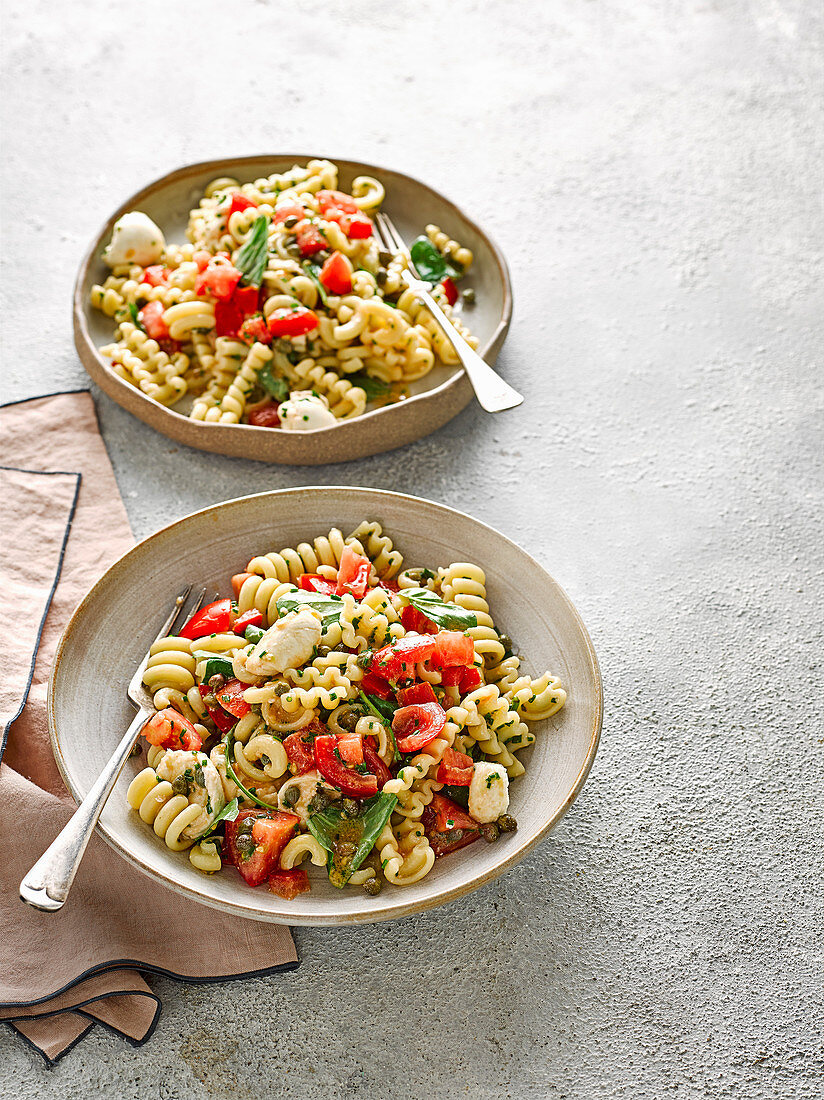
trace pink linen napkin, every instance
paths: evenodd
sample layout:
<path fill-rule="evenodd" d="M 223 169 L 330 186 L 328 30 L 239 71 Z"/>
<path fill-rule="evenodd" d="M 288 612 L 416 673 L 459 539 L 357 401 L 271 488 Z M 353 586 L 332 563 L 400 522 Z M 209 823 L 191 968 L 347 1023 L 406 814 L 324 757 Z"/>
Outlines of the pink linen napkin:
<path fill-rule="evenodd" d="M 91 395 L 83 390 L 0 406 L 0 577 L 5 597 L 0 603 L 0 636 L 4 644 L 4 676 L 0 680 L 0 832 L 5 844 L 0 875 L 0 1016 L 53 1065 L 98 1022 L 138 1045 L 148 1039 L 162 1007 L 140 972 L 154 972 L 188 981 L 216 981 L 293 969 L 300 963 L 288 928 L 231 917 L 182 897 L 141 874 L 94 835 L 66 905 L 56 914 L 40 913 L 18 900 L 19 881 L 71 816 L 75 806 L 59 775 L 50 747 L 46 709 L 48 676 L 57 642 L 75 606 L 110 564 L 133 544 L 132 534 L 98 427 Z"/>

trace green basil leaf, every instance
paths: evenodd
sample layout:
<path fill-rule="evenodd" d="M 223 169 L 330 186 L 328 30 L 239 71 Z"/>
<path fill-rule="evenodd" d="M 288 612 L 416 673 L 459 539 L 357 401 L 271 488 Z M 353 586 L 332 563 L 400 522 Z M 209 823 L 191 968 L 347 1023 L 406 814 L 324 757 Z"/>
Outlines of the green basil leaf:
<path fill-rule="evenodd" d="M 441 282 L 443 278 L 448 276 L 455 280 L 460 279 L 463 275 L 463 270 L 445 257 L 426 236 L 422 235 L 415 240 L 410 249 L 410 254 L 415 268 L 421 278 L 434 284 Z"/>
<path fill-rule="evenodd" d="M 146 331 L 144 324 L 140 318 L 138 309 L 135 303 L 129 301 L 128 308 L 132 322 L 135 326 L 145 333 Z"/>
<path fill-rule="evenodd" d="M 342 599 L 338 596 L 300 590 L 284 594 L 276 601 L 280 615 L 306 607 L 318 612 L 321 616 L 322 624 L 324 630 L 334 623 L 339 621 L 340 614 L 342 607 Z"/>
<path fill-rule="evenodd" d="M 260 286 L 268 257 L 268 219 L 265 215 L 261 215 L 256 218 L 249 236 L 244 244 L 240 249 L 234 262 L 236 268 L 240 270 L 244 281 L 250 286 Z"/>
<path fill-rule="evenodd" d="M 236 797 L 225 805 L 223 809 L 210 824 L 206 833 L 197 839 L 202 840 L 209 836 L 216 828 L 221 821 L 235 821 L 240 811 L 239 800 Z"/>
<path fill-rule="evenodd" d="M 405 598 L 419 611 L 441 628 L 445 629 L 464 630 L 468 628 L 477 626 L 477 619 L 475 614 L 452 603 L 447 603 L 429 589 L 422 588 L 402 589 L 401 594 Z"/>
<path fill-rule="evenodd" d="M 383 397 L 390 393 L 392 389 L 391 384 L 385 382 L 379 379 L 373 378 L 364 372 L 358 372 L 345 377 L 354 385 L 361 388 L 365 391 L 368 400 L 373 400 L 379 397 Z"/>
<path fill-rule="evenodd" d="M 284 378 L 274 375 L 271 370 L 271 364 L 266 364 L 258 373 L 258 378 L 265 391 L 279 403 L 288 399 L 290 391 L 288 383 Z"/>
<path fill-rule="evenodd" d="M 309 830 L 329 854 L 328 871 L 330 883 L 342 889 L 368 856 L 386 824 L 389 820 L 397 802 L 397 795 L 382 792 L 362 803 L 362 813 L 356 818 L 346 818 L 341 809 L 333 804 L 324 810 L 310 815 L 307 823 Z M 342 856 L 337 850 L 337 843 L 341 840 L 356 844 L 356 850 L 353 856 Z"/>
<path fill-rule="evenodd" d="M 302 262 L 302 267 L 307 275 L 315 284 L 321 300 L 324 305 L 328 305 L 328 297 L 326 289 L 320 281 L 319 276 L 321 270 L 320 266 L 307 260 Z"/>

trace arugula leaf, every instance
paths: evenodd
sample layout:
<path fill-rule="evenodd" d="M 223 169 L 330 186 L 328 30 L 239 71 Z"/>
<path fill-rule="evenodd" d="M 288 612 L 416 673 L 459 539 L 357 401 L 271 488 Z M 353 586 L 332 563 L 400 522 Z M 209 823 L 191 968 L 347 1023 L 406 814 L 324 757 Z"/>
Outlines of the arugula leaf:
<path fill-rule="evenodd" d="M 359 688 L 359 693 L 366 705 L 383 724 L 388 726 L 388 732 L 393 746 L 395 763 L 399 762 L 401 758 L 397 745 L 394 732 L 391 724 L 396 708 L 388 701 L 373 695 L 368 695 Z"/>
<path fill-rule="evenodd" d="M 147 332 L 144 325 L 140 318 L 138 309 L 135 303 L 129 301 L 128 306 L 129 313 L 133 324 L 142 331 Z"/>
<path fill-rule="evenodd" d="M 238 799 L 236 797 L 225 805 L 223 809 L 210 824 L 206 832 L 197 839 L 202 840 L 209 836 L 216 828 L 222 820 L 233 821 L 237 818 L 240 808 Z"/>
<path fill-rule="evenodd" d="M 384 396 L 390 393 L 392 388 L 390 384 L 378 379 L 372 377 L 363 372 L 358 372 L 345 377 L 355 386 L 362 388 L 366 393 L 368 401 L 376 398 Z"/>
<path fill-rule="evenodd" d="M 273 807 L 257 798 L 258 797 L 245 787 L 238 777 L 233 767 L 231 759 L 231 749 L 235 740 L 233 733 L 229 731 L 225 744 L 225 758 L 227 774 L 235 784 L 249 800 L 267 810 L 271 810 Z"/>
<path fill-rule="evenodd" d="M 368 856 L 384 827 L 389 820 L 397 802 L 397 795 L 382 792 L 363 803 L 361 814 L 355 818 L 346 818 L 341 809 L 333 804 L 323 810 L 310 815 L 307 823 L 309 830 L 329 854 L 327 864 L 330 883 L 342 889 Z M 356 844 L 356 850 L 352 856 L 341 853 L 340 843 Z"/>
<path fill-rule="evenodd" d="M 264 215 L 260 215 L 255 220 L 250 234 L 245 243 L 240 249 L 234 262 L 237 269 L 241 271 L 244 281 L 250 286 L 259 286 L 265 270 L 268 256 L 268 218 Z"/>
<path fill-rule="evenodd" d="M 315 284 L 321 300 L 324 305 L 328 305 L 328 297 L 326 289 L 320 281 L 319 276 L 321 269 L 319 265 L 315 264 L 307 260 L 302 262 L 302 267 L 307 275 Z"/>
<path fill-rule="evenodd" d="M 334 623 L 339 621 L 340 613 L 342 609 L 342 598 L 335 595 L 325 595 L 320 593 L 297 590 L 283 595 L 277 601 L 278 610 L 282 614 L 306 607 L 316 611 L 320 614 L 324 631 Z"/>
<path fill-rule="evenodd" d="M 403 589 L 401 594 L 419 611 L 441 628 L 447 629 L 464 630 L 468 628 L 477 626 L 477 619 L 475 614 L 452 603 L 447 603 L 429 589 L 421 588 Z"/>
<path fill-rule="evenodd" d="M 463 269 L 448 260 L 425 235 L 417 237 L 410 249 L 410 254 L 415 268 L 421 278 L 434 284 L 439 283 L 443 278 L 448 276 L 455 280 L 460 279 L 464 274 Z"/>
<path fill-rule="evenodd" d="M 258 378 L 264 390 L 279 402 L 279 403 L 288 399 L 290 390 L 288 384 L 284 378 L 272 374 L 271 368 L 271 364 L 266 364 L 258 373 Z"/>

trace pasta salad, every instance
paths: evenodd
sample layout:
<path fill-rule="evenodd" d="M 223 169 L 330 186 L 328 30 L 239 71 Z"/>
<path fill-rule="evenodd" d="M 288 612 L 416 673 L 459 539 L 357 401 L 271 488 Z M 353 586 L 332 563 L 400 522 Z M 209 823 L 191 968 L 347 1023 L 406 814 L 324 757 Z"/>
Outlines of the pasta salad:
<path fill-rule="evenodd" d="M 459 562 L 438 568 L 408 567 L 379 523 L 364 521 L 346 539 L 338 528 L 298 546 L 254 557 L 232 580 L 233 596 L 203 606 L 179 632 L 154 643 L 144 678 L 157 710 L 141 731 L 148 745 L 147 765 L 132 781 L 126 794 L 130 805 L 174 851 L 188 850 L 192 866 L 208 874 L 232 864 L 252 888 L 267 884 L 280 897 L 292 898 L 311 889 L 303 861 L 322 867 L 335 887 L 360 886 L 374 896 L 385 882 L 401 887 L 425 878 L 435 861 L 481 839 L 491 843 L 518 826 L 509 812 L 509 782 L 525 772 L 517 753 L 535 740 L 529 724 L 555 714 L 567 700 L 563 686 L 548 671 L 535 679 L 523 672 L 512 641 L 495 628 L 486 597 L 485 575 L 477 565 Z"/>
<path fill-rule="evenodd" d="M 405 256 L 380 249 L 370 216 L 378 210 L 386 194 L 379 180 L 365 175 L 354 179 L 350 193 L 338 189 L 338 167 L 328 160 L 314 160 L 283 173 L 244 183 L 232 178 L 215 179 L 190 214 L 186 245 L 167 243 L 160 228 L 142 211 L 127 212 L 114 225 L 112 239 L 102 255 L 112 274 L 91 289 L 91 303 L 117 323 L 114 340 L 101 349 L 116 375 L 162 405 L 182 405 L 193 420 L 226 424 L 244 423 L 293 431 L 323 428 L 362 414 L 369 403 L 402 398 L 405 385 L 428 374 L 436 363 L 458 364 L 455 350 L 424 306 L 402 280 Z M 478 346 L 453 309 L 460 296 L 456 284 L 471 265 L 474 255 L 433 224 L 411 247 L 420 276 L 431 281 L 435 298 L 473 347 Z M 474 302 L 474 291 L 466 289 L 463 301 Z"/>

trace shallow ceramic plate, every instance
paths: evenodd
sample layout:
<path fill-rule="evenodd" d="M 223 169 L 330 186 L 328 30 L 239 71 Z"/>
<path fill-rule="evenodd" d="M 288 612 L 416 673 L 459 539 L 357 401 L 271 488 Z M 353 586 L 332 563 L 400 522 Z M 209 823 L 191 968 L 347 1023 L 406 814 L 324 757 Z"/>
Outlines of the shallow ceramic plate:
<path fill-rule="evenodd" d="M 184 243 L 189 211 L 198 203 L 208 182 L 227 175 L 245 182 L 315 159 L 313 154 L 299 153 L 217 160 L 186 166 L 152 183 L 124 202 L 110 217 L 92 243 L 80 267 L 74 291 L 74 332 L 77 351 L 89 375 L 114 401 L 168 437 L 201 450 L 275 463 L 315 465 L 354 459 L 400 447 L 441 427 L 473 400 L 473 391 L 461 368 L 437 366 L 426 377 L 410 385 L 408 398 L 329 428 L 297 433 L 251 426 L 197 422 L 154 401 L 113 373 L 98 348 L 112 341 L 114 322 L 89 304 L 89 289 L 110 273 L 100 256 L 111 235 L 113 224 L 124 212 L 139 209 L 156 221 L 170 242 Z M 337 159 L 341 186 L 348 190 L 354 177 L 365 174 L 379 177 L 387 192 L 383 207 L 408 242 L 424 231 L 425 224 L 433 222 L 473 251 L 476 258 L 464 285 L 475 288 L 477 303 L 463 318 L 480 341 L 479 352 L 492 365 L 497 357 L 509 327 L 512 307 L 511 288 L 506 262 L 494 242 L 455 205 L 426 184 L 401 173 L 367 164 Z"/>
<path fill-rule="evenodd" d="M 383 920 L 406 915 L 455 899 L 497 876 L 524 856 L 556 823 L 580 791 L 595 756 L 601 724 L 602 691 L 596 658 L 584 625 L 568 597 L 535 560 L 501 534 L 463 514 L 425 500 L 379 490 L 325 487 L 277 491 L 225 502 L 180 520 L 140 543 L 110 568 L 77 609 L 59 644 L 50 682 L 49 717 L 55 759 L 75 799 L 86 795 L 134 714 L 125 697 L 127 683 L 176 595 L 187 582 L 226 593 L 231 575 L 241 570 L 252 556 L 305 541 L 336 526 L 348 534 L 363 518 L 378 519 L 410 565 L 445 565 L 455 561 L 475 561 L 486 570 L 490 603 L 499 628 L 518 640 L 525 667 L 534 674 L 548 668 L 560 677 L 569 694 L 566 707 L 550 720 L 532 725 L 537 743 L 521 755 L 528 769 L 511 787 L 511 811 L 518 820 L 518 830 L 493 844 L 475 844 L 437 862 L 429 875 L 407 888 L 387 885 L 375 899 L 354 888 L 340 891 L 332 887 L 321 870 L 312 868 L 312 892 L 287 903 L 264 888 L 250 889 L 231 868 L 210 877 L 193 870 L 185 853 L 172 853 L 126 804 L 126 787 L 143 763 L 129 760 L 101 816 L 99 828 L 105 839 L 131 863 L 176 890 L 214 907 L 242 916 L 291 924 L 337 924 Z"/>

